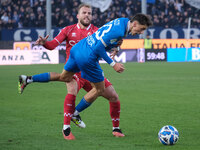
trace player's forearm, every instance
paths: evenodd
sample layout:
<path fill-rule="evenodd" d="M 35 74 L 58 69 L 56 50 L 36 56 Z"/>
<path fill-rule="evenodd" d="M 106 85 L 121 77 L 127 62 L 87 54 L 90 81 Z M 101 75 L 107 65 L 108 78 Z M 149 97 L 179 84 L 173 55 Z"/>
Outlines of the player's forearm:
<path fill-rule="evenodd" d="M 44 45 L 43 45 L 46 49 L 51 50 L 55 49 L 59 44 L 54 38 L 52 41 L 46 41 Z"/>
<path fill-rule="evenodd" d="M 114 66 L 115 64 L 115 62 L 107 55 L 105 47 L 100 41 L 97 46 L 98 47 L 97 51 L 98 55 L 106 61 L 109 65 Z"/>
<path fill-rule="evenodd" d="M 114 66 L 114 62 L 115 63 L 107 54 L 105 50 L 102 50 L 100 53 L 100 55 L 109 65 Z"/>

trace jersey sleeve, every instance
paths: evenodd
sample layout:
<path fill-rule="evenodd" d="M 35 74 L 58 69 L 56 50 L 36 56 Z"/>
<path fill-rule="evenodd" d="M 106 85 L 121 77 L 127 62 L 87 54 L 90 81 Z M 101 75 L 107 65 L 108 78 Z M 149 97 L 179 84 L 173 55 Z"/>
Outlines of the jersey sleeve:
<path fill-rule="evenodd" d="M 67 34 L 66 34 L 68 30 L 68 27 L 64 27 L 66 28 L 63 28 L 57 36 L 51 41 L 47 41 L 44 46 L 46 49 L 53 50 L 54 49 L 60 44 L 67 38 Z"/>
<path fill-rule="evenodd" d="M 101 58 L 102 58 L 109 64 L 110 64 L 114 61 L 107 55 L 106 51 L 102 51 L 101 49 L 100 54 Z"/>
<path fill-rule="evenodd" d="M 60 32 L 54 39 L 60 44 L 65 40 L 66 40 L 68 35 L 67 34 L 69 31 L 69 26 L 66 26 L 68 27 L 63 28 Z"/>
<path fill-rule="evenodd" d="M 96 51 L 98 55 L 102 58 L 109 64 L 110 64 L 114 61 L 107 55 L 106 50 L 104 46 L 101 42 L 97 42 L 99 43 L 96 45 L 97 50 Z"/>
<path fill-rule="evenodd" d="M 54 38 L 52 41 L 46 41 L 45 45 L 44 46 L 46 49 L 51 50 L 55 49 L 59 44 Z"/>

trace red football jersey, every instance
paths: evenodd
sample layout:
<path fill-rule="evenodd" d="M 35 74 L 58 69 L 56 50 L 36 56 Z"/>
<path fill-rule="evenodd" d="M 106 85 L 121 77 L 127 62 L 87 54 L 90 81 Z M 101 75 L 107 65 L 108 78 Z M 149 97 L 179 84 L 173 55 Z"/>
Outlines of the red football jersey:
<path fill-rule="evenodd" d="M 85 29 L 81 29 L 79 25 L 78 24 L 74 24 L 74 25 L 67 26 L 63 28 L 59 34 L 51 41 L 46 42 L 44 46 L 48 49 L 53 49 L 63 42 L 65 39 L 66 43 L 66 63 L 68 59 L 70 54 L 70 51 L 72 47 L 73 46 L 81 40 L 89 35 L 90 35 L 97 31 L 98 29 L 97 27 L 92 24 L 91 24 Z"/>

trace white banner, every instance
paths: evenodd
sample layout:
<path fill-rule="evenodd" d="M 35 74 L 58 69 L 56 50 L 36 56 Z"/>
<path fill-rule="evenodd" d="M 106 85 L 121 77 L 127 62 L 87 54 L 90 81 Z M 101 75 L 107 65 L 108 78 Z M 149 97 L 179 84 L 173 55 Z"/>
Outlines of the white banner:
<path fill-rule="evenodd" d="M 47 50 L 12 50 L 0 50 L 0 65 L 17 65 L 34 64 L 58 64 L 59 62 L 59 54 L 58 50 L 49 51 Z"/>
<path fill-rule="evenodd" d="M 81 2 L 92 6 L 95 7 L 99 8 L 101 12 L 103 12 L 108 9 L 111 4 L 112 0 L 81 0 Z"/>
<path fill-rule="evenodd" d="M 192 6 L 198 9 L 200 9 L 200 0 L 185 0 L 186 2 L 187 3 Z"/>

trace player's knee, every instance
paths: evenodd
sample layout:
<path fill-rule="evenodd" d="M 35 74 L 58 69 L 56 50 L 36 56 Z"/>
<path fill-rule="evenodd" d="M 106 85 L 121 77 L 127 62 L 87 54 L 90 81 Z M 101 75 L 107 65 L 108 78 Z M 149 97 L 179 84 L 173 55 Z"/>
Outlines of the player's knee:
<path fill-rule="evenodd" d="M 109 101 L 113 102 L 117 102 L 119 99 L 118 95 L 115 91 L 113 94 L 112 92 L 111 98 L 110 96 Z"/>
<path fill-rule="evenodd" d="M 69 89 L 68 88 L 68 93 L 76 96 L 78 92 L 77 91 L 77 87 L 73 87 Z"/>
<path fill-rule="evenodd" d="M 67 89 L 69 94 L 71 94 L 76 96 L 78 92 L 78 85 L 76 81 L 77 80 L 73 80 L 70 82 L 66 83 Z"/>
<path fill-rule="evenodd" d="M 61 73 L 60 79 L 61 80 L 59 81 L 68 82 L 72 81 L 73 78 L 68 76 L 62 75 Z"/>

